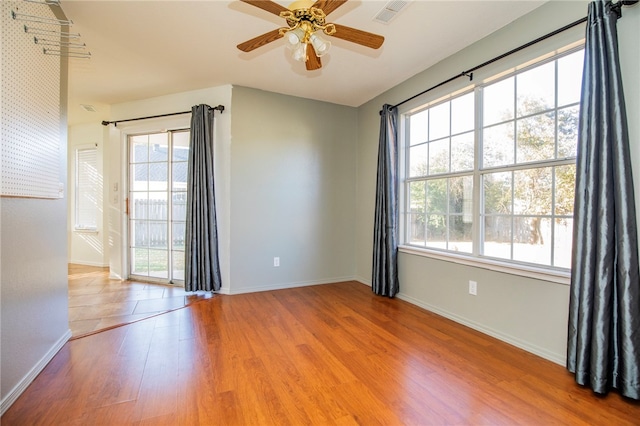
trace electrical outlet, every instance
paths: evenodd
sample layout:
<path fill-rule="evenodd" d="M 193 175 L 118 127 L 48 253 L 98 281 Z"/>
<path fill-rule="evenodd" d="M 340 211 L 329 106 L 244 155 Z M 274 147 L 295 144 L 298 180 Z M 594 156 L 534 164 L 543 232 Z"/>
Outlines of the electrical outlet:
<path fill-rule="evenodd" d="M 273 266 L 275 267 L 279 267 L 280 265 L 280 258 L 278 257 L 274 257 L 273 260 Z"/>
<path fill-rule="evenodd" d="M 475 281 L 469 281 L 469 294 L 472 295 L 477 295 L 477 282 Z"/>

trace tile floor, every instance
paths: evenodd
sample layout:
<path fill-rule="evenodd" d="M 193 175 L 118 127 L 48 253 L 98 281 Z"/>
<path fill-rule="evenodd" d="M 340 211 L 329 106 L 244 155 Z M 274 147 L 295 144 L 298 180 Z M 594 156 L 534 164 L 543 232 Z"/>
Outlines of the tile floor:
<path fill-rule="evenodd" d="M 130 323 L 162 313 L 181 308 L 195 302 L 213 297 L 211 292 L 186 292 L 184 288 L 168 285 L 131 281 L 110 280 L 108 268 L 70 264 L 68 277 L 69 325 L 74 338 L 116 326 Z"/>

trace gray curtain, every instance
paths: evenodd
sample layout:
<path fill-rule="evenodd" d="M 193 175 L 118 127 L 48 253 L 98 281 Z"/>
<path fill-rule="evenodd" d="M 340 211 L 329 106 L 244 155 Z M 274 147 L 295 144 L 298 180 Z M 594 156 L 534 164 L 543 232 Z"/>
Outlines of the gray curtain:
<path fill-rule="evenodd" d="M 625 106 L 618 56 L 616 23 L 620 10 L 607 1 L 596 1 L 589 4 L 580 115 L 574 219 L 574 235 L 569 320 L 567 366 L 579 384 L 590 386 L 596 393 L 606 393 L 615 387 L 623 396 L 640 399 L 640 290 L 635 207 Z"/>
<path fill-rule="evenodd" d="M 397 111 L 390 105 L 385 104 L 381 112 L 377 175 L 375 212 L 374 225 L 372 286 L 373 292 L 379 295 L 393 297 L 398 293 L 399 289 L 397 266 L 398 212 L 397 187 L 398 183 L 397 170 L 398 166 L 397 125 Z"/>
<path fill-rule="evenodd" d="M 185 291 L 218 291 L 221 286 L 220 268 L 219 264 L 214 182 L 214 163 L 213 146 L 214 110 L 207 105 L 197 105 L 192 108 L 188 165 L 187 190 L 187 206 L 185 256 Z"/>

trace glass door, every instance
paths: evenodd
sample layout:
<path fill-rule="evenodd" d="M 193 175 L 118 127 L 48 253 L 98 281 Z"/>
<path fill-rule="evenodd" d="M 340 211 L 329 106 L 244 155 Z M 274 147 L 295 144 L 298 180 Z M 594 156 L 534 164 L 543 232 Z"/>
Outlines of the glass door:
<path fill-rule="evenodd" d="M 187 166 L 189 146 L 189 129 L 129 136 L 129 194 L 128 201 L 129 223 L 129 274 L 132 279 L 141 279 L 176 284 L 181 284 L 184 280 Z"/>

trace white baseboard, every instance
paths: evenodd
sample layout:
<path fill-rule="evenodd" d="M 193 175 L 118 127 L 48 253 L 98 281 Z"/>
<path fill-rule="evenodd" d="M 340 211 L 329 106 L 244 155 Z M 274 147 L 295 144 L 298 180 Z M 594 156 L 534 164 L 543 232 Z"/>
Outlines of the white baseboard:
<path fill-rule="evenodd" d="M 78 260 L 71 260 L 72 259 L 68 260 L 69 265 L 70 264 L 74 264 L 86 266 L 103 267 L 101 268 L 108 267 L 109 267 L 109 264 L 106 264 L 98 262 L 94 262 Z"/>
<path fill-rule="evenodd" d="M 354 279 L 354 280 L 366 285 L 370 287 L 371 287 L 371 280 L 365 278 L 360 276 L 356 276 Z"/>
<path fill-rule="evenodd" d="M 485 326 L 481 324 L 458 315 L 441 309 L 400 292 L 396 297 L 434 313 L 468 327 L 529 352 L 548 360 L 561 365 L 566 365 L 566 356 L 551 352 L 545 349 L 522 340 Z"/>
<path fill-rule="evenodd" d="M 3 415 L 48 364 L 70 338 L 73 335 L 69 329 L 66 332 L 36 364 L 1 401 L 0 406 L 0 415 Z"/>
<path fill-rule="evenodd" d="M 232 295 L 258 292 L 276 290 L 317 285 L 328 284 L 340 282 L 357 280 L 352 276 L 344 277 L 330 278 L 322 280 L 304 281 L 270 285 L 266 286 L 256 286 L 237 289 L 226 287 L 221 288 L 220 292 L 218 293 Z"/>

